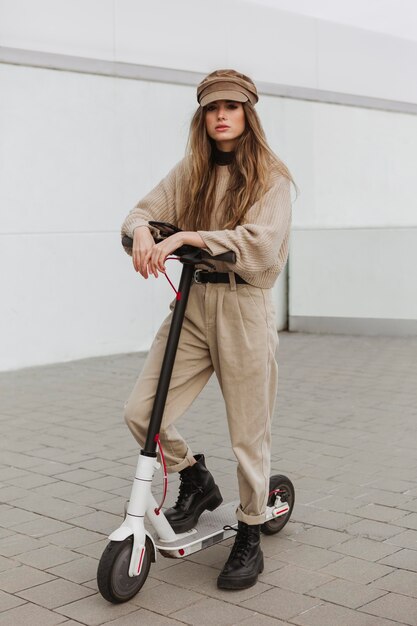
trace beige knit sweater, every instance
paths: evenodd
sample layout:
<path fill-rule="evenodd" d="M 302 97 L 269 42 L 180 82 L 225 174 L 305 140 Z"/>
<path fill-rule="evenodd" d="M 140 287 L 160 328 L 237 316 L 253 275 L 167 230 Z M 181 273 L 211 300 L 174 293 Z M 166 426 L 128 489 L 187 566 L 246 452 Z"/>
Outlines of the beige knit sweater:
<path fill-rule="evenodd" d="M 219 230 L 221 205 L 221 201 L 227 189 L 230 176 L 228 165 L 216 165 L 217 183 L 214 207 L 209 231 L 198 231 L 211 255 L 215 255 L 231 250 L 236 253 L 236 264 L 215 261 L 217 271 L 234 271 L 250 284 L 262 288 L 271 288 L 287 262 L 291 215 L 290 183 L 286 178 L 278 173 L 271 176 L 271 186 L 263 198 L 252 206 L 246 214 L 245 223 L 231 230 Z M 187 180 L 185 168 L 185 159 L 182 159 L 157 186 L 138 202 L 126 218 L 121 228 L 122 236 L 127 235 L 133 238 L 133 232 L 136 227 L 146 225 L 149 220 L 162 221 L 177 224 L 177 208 L 181 206 L 181 199 Z"/>

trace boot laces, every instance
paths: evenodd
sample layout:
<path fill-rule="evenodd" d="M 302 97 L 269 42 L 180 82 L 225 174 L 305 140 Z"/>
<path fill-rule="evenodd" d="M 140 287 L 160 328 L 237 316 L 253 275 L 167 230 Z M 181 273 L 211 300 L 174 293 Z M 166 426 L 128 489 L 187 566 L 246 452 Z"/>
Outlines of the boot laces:
<path fill-rule="evenodd" d="M 202 491 L 202 488 L 197 485 L 192 481 L 190 477 L 185 474 L 180 474 L 180 479 L 179 494 L 175 505 L 176 507 L 182 504 L 183 501 L 189 496 L 199 491 Z"/>
<path fill-rule="evenodd" d="M 232 530 L 236 532 L 235 542 L 234 542 L 228 561 L 231 561 L 235 559 L 239 559 L 242 565 L 243 565 L 251 546 L 249 541 L 250 531 L 250 527 L 247 525 L 236 529 L 230 526 L 225 526 L 223 530 Z"/>

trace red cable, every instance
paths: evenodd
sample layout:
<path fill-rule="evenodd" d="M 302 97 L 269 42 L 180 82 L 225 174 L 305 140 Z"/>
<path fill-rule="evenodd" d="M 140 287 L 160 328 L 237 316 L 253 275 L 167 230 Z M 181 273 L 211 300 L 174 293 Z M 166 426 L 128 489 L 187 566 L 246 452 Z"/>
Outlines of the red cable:
<path fill-rule="evenodd" d="M 156 434 L 154 440 L 157 443 L 159 450 L 163 466 L 163 482 L 164 488 L 162 500 L 159 506 L 154 511 L 156 515 L 159 515 L 161 509 L 165 500 L 167 492 L 168 482 L 167 468 L 162 446 L 160 442 L 159 434 Z"/>
<path fill-rule="evenodd" d="M 162 500 L 159 506 L 155 510 L 155 514 L 158 516 L 165 500 L 167 492 L 168 482 L 167 468 L 162 446 L 160 441 L 159 434 L 156 434 L 154 440 L 157 443 L 162 462 L 163 468 L 163 483 L 164 487 Z M 181 293 L 177 290 L 168 276 L 166 272 L 163 273 L 176 294 L 176 299 L 179 300 L 181 299 Z M 180 259 L 176 257 L 168 257 L 164 260 L 175 260 L 180 261 Z"/>
<path fill-rule="evenodd" d="M 181 294 L 175 287 L 172 282 L 169 278 L 166 272 L 163 273 L 176 294 L 176 299 L 179 300 L 181 299 Z M 175 260 L 180 261 L 180 259 L 176 257 L 168 257 L 164 260 Z"/>

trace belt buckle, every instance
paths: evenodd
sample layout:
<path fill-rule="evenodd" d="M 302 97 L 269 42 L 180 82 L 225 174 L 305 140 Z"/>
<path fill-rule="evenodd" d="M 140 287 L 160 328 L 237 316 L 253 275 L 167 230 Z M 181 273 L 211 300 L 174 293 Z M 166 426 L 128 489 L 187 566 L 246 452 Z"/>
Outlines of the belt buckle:
<path fill-rule="evenodd" d="M 203 282 L 199 279 L 200 273 L 203 271 L 200 269 L 196 269 L 194 272 L 193 278 L 195 283 L 198 284 L 203 284 Z"/>

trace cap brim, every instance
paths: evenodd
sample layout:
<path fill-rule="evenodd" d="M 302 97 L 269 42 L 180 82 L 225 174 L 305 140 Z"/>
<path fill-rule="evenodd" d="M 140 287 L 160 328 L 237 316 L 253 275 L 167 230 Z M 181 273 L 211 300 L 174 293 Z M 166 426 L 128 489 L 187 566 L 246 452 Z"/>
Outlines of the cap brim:
<path fill-rule="evenodd" d="M 239 102 L 245 102 L 249 100 L 248 96 L 240 92 L 236 91 L 212 91 L 214 92 L 205 95 L 201 98 L 200 105 L 204 107 L 213 102 L 220 100 L 227 100 Z"/>

